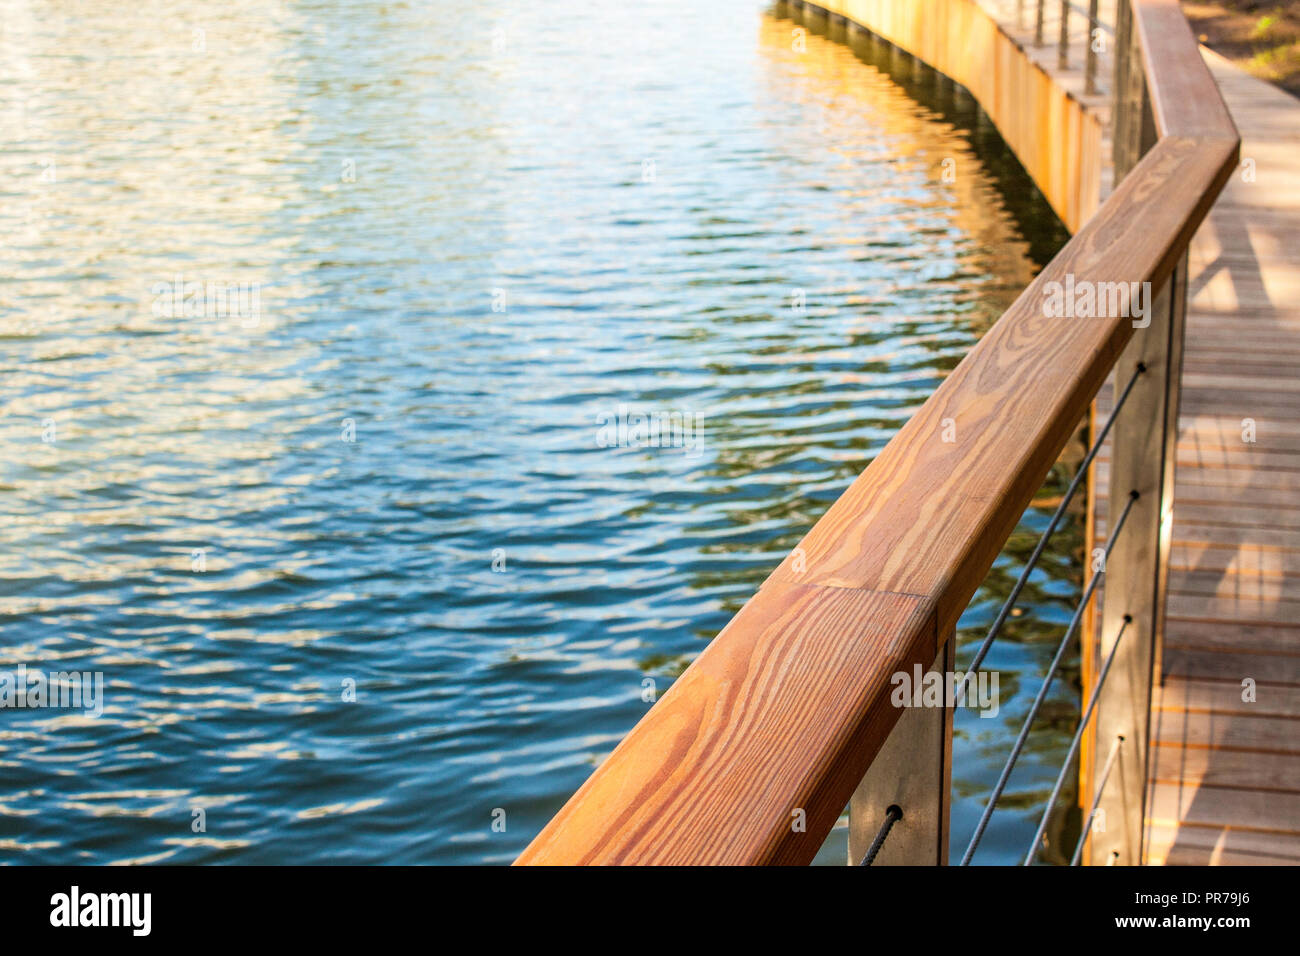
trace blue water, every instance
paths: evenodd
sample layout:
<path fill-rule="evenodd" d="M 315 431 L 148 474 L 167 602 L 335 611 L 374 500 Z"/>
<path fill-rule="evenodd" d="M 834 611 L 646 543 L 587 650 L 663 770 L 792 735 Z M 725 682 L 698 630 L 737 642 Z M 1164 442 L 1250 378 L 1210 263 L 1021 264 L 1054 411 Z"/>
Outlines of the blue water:
<path fill-rule="evenodd" d="M 1063 232 L 969 98 L 908 62 L 808 35 L 800 52 L 792 23 L 752 0 L 528 3 L 154 3 L 65 7 L 0 0 L 0 492 L 0 669 L 101 672 L 103 710 L 0 708 L 0 862 L 503 863 L 512 859 L 649 706 L 642 692 L 662 693 L 1055 251 Z M 1028 590 L 1027 610 L 989 661 L 1003 676 L 998 720 L 958 719 L 952 845 L 962 847 L 1079 589 L 1075 520 Z M 1072 670 L 1059 687 L 979 859 L 1005 863 L 1022 853 L 1078 712 Z M 693 448 L 607 445 L 599 427 L 622 407 L 699 424 Z M 1064 464 L 963 621 L 964 654 L 1010 585 L 1064 473 Z M 191 283 L 230 285 L 233 305 L 188 297 Z M 843 860 L 842 827 L 820 859 Z"/>

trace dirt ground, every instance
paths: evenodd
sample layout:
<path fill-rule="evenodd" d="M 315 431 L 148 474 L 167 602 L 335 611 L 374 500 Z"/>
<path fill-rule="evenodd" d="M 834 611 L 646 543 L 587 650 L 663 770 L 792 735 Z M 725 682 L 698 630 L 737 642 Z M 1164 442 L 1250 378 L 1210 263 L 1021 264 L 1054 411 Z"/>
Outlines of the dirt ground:
<path fill-rule="evenodd" d="M 1300 98 L 1300 0 L 1183 0 L 1182 7 L 1200 41 L 1257 77 L 1270 81 Z"/>

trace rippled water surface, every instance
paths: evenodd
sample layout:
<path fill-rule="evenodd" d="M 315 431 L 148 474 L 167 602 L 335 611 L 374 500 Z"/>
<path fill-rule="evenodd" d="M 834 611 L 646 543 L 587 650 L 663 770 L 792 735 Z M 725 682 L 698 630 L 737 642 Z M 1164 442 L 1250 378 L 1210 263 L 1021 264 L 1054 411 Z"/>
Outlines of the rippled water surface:
<path fill-rule="evenodd" d="M 647 708 L 642 691 L 663 692 L 1026 284 L 1064 234 L 967 96 L 903 58 L 810 35 L 800 53 L 791 22 L 752 0 L 528 3 L 34 3 L 0 0 L 0 494 L 0 668 L 102 671 L 104 711 L 0 709 L 0 860 L 26 862 L 509 862 Z M 1003 675 L 999 717 L 958 719 L 953 848 L 963 847 L 1041 671 L 1078 592 L 1076 522 L 1032 582 L 1027 612 L 989 660 Z M 1062 681 L 980 857 L 1005 862 L 1023 851 L 1077 713 L 1076 689 Z M 693 448 L 609 445 L 599 427 L 621 408 L 703 424 Z M 1032 510 L 963 622 L 964 655 L 1012 580 L 1045 513 Z M 187 282 L 247 284 L 243 312 L 185 300 Z M 842 828 L 821 857 L 843 859 Z"/>

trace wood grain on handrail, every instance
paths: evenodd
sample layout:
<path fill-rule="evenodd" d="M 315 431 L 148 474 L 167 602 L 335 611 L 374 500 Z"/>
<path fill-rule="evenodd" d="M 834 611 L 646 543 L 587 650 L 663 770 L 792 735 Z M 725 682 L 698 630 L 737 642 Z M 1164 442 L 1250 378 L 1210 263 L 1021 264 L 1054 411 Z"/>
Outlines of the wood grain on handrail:
<path fill-rule="evenodd" d="M 1201 59 L 1192 31 L 1176 0 L 1137 0 L 1133 7 L 1143 55 L 1143 64 L 1159 135 L 1239 143 L 1239 135 L 1213 78 Z"/>
<path fill-rule="evenodd" d="M 1067 279 L 1162 284 L 1237 162 L 1237 135 L 1174 0 L 1138 0 L 1134 2 L 1161 139 L 774 572 L 760 589 L 532 842 L 517 861 L 524 864 L 649 863 L 806 863 L 813 858 L 900 714 L 889 702 L 890 675 L 932 661 L 1133 333 L 1131 318 L 1063 319 L 1044 316 L 1043 284 Z"/>

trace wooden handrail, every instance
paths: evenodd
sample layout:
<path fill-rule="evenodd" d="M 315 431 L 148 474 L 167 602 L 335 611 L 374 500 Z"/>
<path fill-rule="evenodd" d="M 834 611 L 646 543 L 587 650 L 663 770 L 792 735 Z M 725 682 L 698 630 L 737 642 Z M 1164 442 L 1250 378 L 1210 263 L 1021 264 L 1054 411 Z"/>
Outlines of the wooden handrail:
<path fill-rule="evenodd" d="M 932 662 L 1134 332 L 1131 318 L 1061 319 L 1044 317 L 1044 283 L 1075 280 L 1165 283 L 1237 161 L 1238 136 L 1175 0 L 1134 0 L 1133 7 L 1159 139 L 1095 214 L 1038 276 L 720 633 L 523 852 L 521 864 L 654 863 L 789 864 L 810 862 L 900 716 L 889 701 L 890 675 Z"/>

